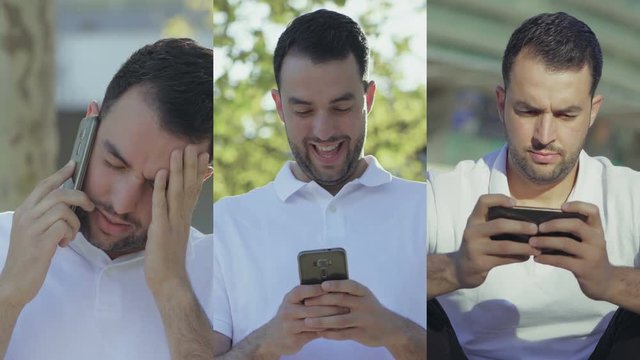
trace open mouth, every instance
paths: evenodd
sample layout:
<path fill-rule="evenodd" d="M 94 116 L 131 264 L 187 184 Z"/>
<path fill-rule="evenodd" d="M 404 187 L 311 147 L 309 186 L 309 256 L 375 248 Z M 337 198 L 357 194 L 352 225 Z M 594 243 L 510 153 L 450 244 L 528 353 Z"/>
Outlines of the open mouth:
<path fill-rule="evenodd" d="M 345 143 L 344 139 L 343 141 L 338 142 L 326 144 L 310 143 L 310 147 L 312 151 L 320 161 L 325 164 L 330 164 L 336 161 L 340 156 Z"/>

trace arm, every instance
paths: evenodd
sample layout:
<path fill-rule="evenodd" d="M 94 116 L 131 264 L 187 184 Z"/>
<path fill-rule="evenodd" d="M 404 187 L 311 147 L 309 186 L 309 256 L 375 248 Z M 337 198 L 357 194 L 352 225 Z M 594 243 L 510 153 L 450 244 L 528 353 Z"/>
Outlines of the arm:
<path fill-rule="evenodd" d="M 336 306 L 308 306 L 302 303 L 307 299 L 326 294 L 320 285 L 299 285 L 292 289 L 284 298 L 275 316 L 268 322 L 254 331 L 241 341 L 231 347 L 231 340 L 220 333 L 216 333 L 216 344 L 221 347 L 216 349 L 216 359 L 225 360 L 244 360 L 248 359 L 255 360 L 277 360 L 283 355 L 295 354 L 308 342 L 319 337 L 318 332 L 305 324 L 305 318 L 331 316 L 345 314 L 347 309 Z"/>
<path fill-rule="evenodd" d="M 161 315 L 171 354 L 172 359 L 213 359 L 213 332 L 207 316 L 200 305 L 193 291 L 186 268 L 186 252 L 189 236 L 192 212 L 200 192 L 202 181 L 206 180 L 208 165 L 208 153 L 198 154 L 196 146 L 189 145 L 183 150 L 174 150 L 171 154 L 169 173 L 164 168 L 155 175 L 152 202 L 152 219 L 148 232 L 144 268 L 146 281 Z"/>
<path fill-rule="evenodd" d="M 441 295 L 460 289 L 461 287 L 457 280 L 452 254 L 434 254 L 427 256 L 427 285 L 427 296 L 428 300 Z"/>
<path fill-rule="evenodd" d="M 7 294 L 4 290 L 0 288 L 0 359 L 3 359 L 7 349 L 18 317 L 23 307 L 13 305 L 9 302 Z"/>
<path fill-rule="evenodd" d="M 478 200 L 474 209 L 468 219 L 460 247 L 457 251 L 445 254 L 435 254 L 427 256 L 427 279 L 428 299 L 460 289 L 467 288 L 475 288 L 483 283 L 490 270 L 497 266 L 526 261 L 532 255 L 539 255 L 540 251 L 527 244 L 510 241 L 494 241 L 489 238 L 495 234 L 508 233 L 534 235 L 537 231 L 537 225 L 525 222 L 505 219 L 486 220 L 488 209 L 493 206 L 514 206 L 513 200 L 503 195 L 490 194 L 481 196 Z"/>
<path fill-rule="evenodd" d="M 169 283 L 154 292 L 154 299 L 161 315 L 165 331 L 172 354 L 172 359 L 213 359 L 213 332 L 206 314 L 199 303 L 192 289 L 189 280 L 174 284 Z"/>
<path fill-rule="evenodd" d="M 73 174 L 74 164 L 70 162 L 56 173 L 39 183 L 31 193 L 13 214 L 9 247 L 5 264 L 0 275 L 0 358 L 4 357 L 17 320 L 22 310 L 37 294 L 44 282 L 53 256 L 58 246 L 65 246 L 74 239 L 80 225 L 80 221 L 68 205 L 80 206 L 87 211 L 92 211 L 94 206 L 86 195 L 80 191 L 59 189 L 61 185 Z"/>

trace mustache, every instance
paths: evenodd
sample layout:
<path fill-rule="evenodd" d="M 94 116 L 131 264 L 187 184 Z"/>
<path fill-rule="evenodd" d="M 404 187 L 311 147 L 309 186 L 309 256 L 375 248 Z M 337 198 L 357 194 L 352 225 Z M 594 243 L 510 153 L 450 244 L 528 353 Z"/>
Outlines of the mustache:
<path fill-rule="evenodd" d="M 533 138 L 531 142 L 531 147 L 527 150 L 532 151 L 536 151 L 545 150 L 562 154 L 565 152 L 562 148 L 556 146 L 553 142 L 545 144 L 541 142 L 537 139 Z"/>
<path fill-rule="evenodd" d="M 134 228 L 142 228 L 141 221 L 135 217 L 131 214 L 117 214 L 114 209 L 112 205 L 108 203 L 95 200 L 92 199 L 97 208 L 106 213 L 124 222 L 130 223 Z"/>

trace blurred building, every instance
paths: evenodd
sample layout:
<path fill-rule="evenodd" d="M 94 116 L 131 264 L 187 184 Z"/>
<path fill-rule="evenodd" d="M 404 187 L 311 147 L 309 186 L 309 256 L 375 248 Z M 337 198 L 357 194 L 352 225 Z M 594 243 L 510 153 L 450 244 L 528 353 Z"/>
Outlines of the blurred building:
<path fill-rule="evenodd" d="M 524 20 L 539 13 L 564 11 L 587 23 L 595 33 L 601 43 L 604 61 L 602 77 L 596 93 L 604 95 L 604 101 L 597 119 L 589 134 L 585 148 L 589 154 L 607 156 L 614 162 L 640 170 L 640 52 L 640 1 L 614 0 L 605 2 L 594 0 L 516 0 L 507 2 L 502 0 L 465 1 L 461 0 L 429 0 L 427 9 L 428 25 L 427 57 L 428 99 L 428 167 L 448 168 L 462 159 L 477 159 L 487 152 L 494 150 L 505 142 L 495 103 L 495 86 L 502 83 L 501 66 L 502 54 L 511 34 Z"/>

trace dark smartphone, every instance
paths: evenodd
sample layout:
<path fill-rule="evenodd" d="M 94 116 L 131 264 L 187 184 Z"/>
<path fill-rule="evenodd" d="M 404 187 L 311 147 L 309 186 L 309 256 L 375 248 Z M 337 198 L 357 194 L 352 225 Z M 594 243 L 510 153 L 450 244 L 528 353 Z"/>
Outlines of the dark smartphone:
<path fill-rule="evenodd" d="M 587 221 L 587 216 L 581 213 L 565 212 L 559 209 L 528 207 L 509 207 L 495 206 L 488 209 L 487 219 L 491 220 L 499 218 L 503 218 L 534 223 L 538 225 L 545 222 L 556 219 L 573 218 L 579 219 L 585 222 Z M 507 240 L 525 243 L 528 243 L 530 236 L 522 234 L 498 234 L 491 237 L 492 240 Z M 577 241 L 581 242 L 581 239 L 572 233 L 558 232 L 552 232 L 548 233 L 542 233 L 536 234 L 536 236 L 567 237 Z M 543 249 L 542 254 L 561 255 L 570 255 L 562 251 L 554 250 L 547 250 Z"/>
<path fill-rule="evenodd" d="M 74 174 L 64 183 L 63 188 L 66 189 L 82 190 L 84 180 L 97 130 L 99 121 L 97 116 L 83 118 L 80 123 L 71 155 L 71 159 L 75 161 L 75 165 Z M 72 210 L 75 211 L 75 206 L 72 206 Z"/>
<path fill-rule="evenodd" d="M 326 249 L 303 251 L 298 254 L 298 261 L 300 281 L 301 285 L 319 284 L 326 280 L 343 280 L 348 279 L 346 252 L 343 248 L 332 248 Z"/>

